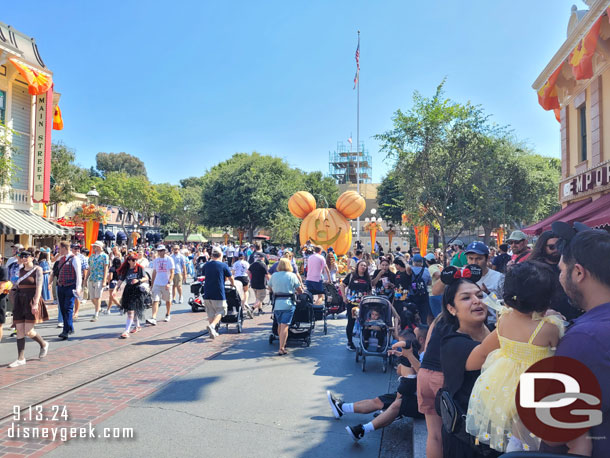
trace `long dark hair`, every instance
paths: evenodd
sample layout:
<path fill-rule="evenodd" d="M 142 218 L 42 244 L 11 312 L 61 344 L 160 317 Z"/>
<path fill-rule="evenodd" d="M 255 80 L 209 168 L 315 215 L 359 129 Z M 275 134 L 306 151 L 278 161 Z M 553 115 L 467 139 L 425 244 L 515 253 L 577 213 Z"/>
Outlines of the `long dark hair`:
<path fill-rule="evenodd" d="M 354 272 L 352 272 L 352 280 L 357 279 L 364 279 L 369 285 L 371 284 L 371 280 L 370 275 L 368 271 L 368 266 L 366 262 L 367 261 L 361 260 L 359 261 L 358 261 L 354 270 Z M 364 263 L 366 268 L 365 273 L 362 277 L 358 272 L 358 268 L 361 263 Z"/>
<path fill-rule="evenodd" d="M 528 260 L 534 261 L 546 261 L 546 250 L 545 250 L 548 240 L 557 237 L 552 231 L 546 231 L 541 234 L 532 250 Z"/>
<path fill-rule="evenodd" d="M 459 321 L 457 317 L 451 314 L 448 310 L 448 305 L 455 307 L 455 298 L 457 293 L 459 289 L 462 284 L 467 283 L 473 284 L 480 288 L 476 283 L 469 279 L 465 278 L 461 278 L 446 286 L 443 294 L 442 303 L 442 315 L 444 321 L 455 329 L 459 328 Z"/>

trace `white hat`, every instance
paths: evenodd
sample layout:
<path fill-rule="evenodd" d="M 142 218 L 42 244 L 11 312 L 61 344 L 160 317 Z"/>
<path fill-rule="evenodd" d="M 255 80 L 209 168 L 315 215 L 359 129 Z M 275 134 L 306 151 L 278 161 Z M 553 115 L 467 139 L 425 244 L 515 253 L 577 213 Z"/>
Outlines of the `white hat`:
<path fill-rule="evenodd" d="M 162 244 L 157 246 L 156 251 L 166 251 L 166 249 L 165 245 Z"/>
<path fill-rule="evenodd" d="M 222 256 L 222 251 L 219 247 L 215 246 L 212 250 L 212 255 L 217 254 Z"/>
<path fill-rule="evenodd" d="M 104 242 L 100 241 L 96 241 L 96 242 L 91 245 L 93 246 L 97 246 L 101 248 L 102 250 L 104 247 Z"/>

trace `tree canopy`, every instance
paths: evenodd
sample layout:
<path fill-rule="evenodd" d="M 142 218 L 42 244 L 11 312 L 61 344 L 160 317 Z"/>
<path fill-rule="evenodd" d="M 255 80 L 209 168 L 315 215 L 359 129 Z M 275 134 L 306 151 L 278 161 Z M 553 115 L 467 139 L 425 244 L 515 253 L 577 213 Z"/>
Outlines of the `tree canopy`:
<path fill-rule="evenodd" d="M 96 168 L 103 176 L 107 176 L 110 173 L 115 172 L 124 173 L 131 176 L 142 176 L 147 177 L 147 172 L 144 163 L 137 157 L 124 152 L 116 153 L 109 153 L 101 152 L 96 155 Z"/>

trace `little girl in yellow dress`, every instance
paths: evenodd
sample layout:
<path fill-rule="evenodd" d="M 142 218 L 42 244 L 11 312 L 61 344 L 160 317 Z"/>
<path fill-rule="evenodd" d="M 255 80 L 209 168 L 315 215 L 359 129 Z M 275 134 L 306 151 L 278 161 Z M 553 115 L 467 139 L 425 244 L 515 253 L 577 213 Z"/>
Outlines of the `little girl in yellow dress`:
<path fill-rule="evenodd" d="M 546 265 L 536 262 L 525 262 L 514 266 L 507 272 L 504 285 L 504 301 L 510 307 L 501 307 L 498 314 L 497 328 L 473 352 L 482 366 L 481 373 L 473 388 L 467 412 L 466 431 L 479 442 L 489 445 L 493 449 L 504 452 L 511 441 L 511 449 L 537 450 L 540 443 L 539 439 L 527 431 L 518 418 L 515 402 L 515 395 L 520 375 L 537 361 L 553 355 L 557 344 L 564 332 L 564 324 L 560 316 L 555 314 L 545 314 L 550 306 L 550 301 L 553 291 L 553 273 Z"/>

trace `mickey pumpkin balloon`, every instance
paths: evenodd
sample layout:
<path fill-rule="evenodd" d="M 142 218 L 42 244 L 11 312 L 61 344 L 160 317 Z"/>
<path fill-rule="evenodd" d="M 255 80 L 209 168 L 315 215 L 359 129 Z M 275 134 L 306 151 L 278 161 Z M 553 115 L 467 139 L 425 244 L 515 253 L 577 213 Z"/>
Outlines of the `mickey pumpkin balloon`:
<path fill-rule="evenodd" d="M 364 198 L 354 191 L 346 191 L 337 199 L 336 208 L 317 208 L 315 198 L 309 193 L 305 191 L 299 191 L 290 198 L 288 204 L 289 209 L 294 216 L 303 220 L 300 229 L 300 244 L 304 246 L 308 240 L 314 244 L 322 246 L 325 251 L 332 246 L 336 254 L 340 256 L 346 254 L 351 246 L 352 238 L 351 228 L 348 220 L 359 217 L 364 211 L 366 206 Z"/>

